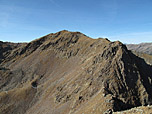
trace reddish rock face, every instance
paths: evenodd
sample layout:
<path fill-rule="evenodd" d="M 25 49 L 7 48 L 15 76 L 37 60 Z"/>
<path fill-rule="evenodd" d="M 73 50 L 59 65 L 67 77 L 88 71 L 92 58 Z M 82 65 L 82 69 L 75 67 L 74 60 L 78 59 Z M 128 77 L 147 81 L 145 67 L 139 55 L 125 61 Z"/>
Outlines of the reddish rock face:
<path fill-rule="evenodd" d="M 30 114 L 44 113 L 42 114 L 74 114 L 87 113 L 91 114 L 111 113 L 114 111 L 119 111 L 143 105 L 151 105 L 152 103 L 152 66 L 146 64 L 144 60 L 138 57 L 126 48 L 126 46 L 119 42 L 111 42 L 106 39 L 92 39 L 85 35 L 79 32 L 70 32 L 65 30 L 57 33 L 53 33 L 28 43 L 23 43 L 17 44 L 0 42 L 0 107 L 0 113 L 5 114 L 14 114 L 18 113 L 23 114 L 25 113 Z"/>

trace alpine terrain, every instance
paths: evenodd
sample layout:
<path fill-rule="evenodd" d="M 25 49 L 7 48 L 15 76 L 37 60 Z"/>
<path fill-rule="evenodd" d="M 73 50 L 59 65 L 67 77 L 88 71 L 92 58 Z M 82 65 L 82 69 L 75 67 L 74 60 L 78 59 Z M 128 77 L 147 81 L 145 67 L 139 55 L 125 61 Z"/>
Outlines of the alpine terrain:
<path fill-rule="evenodd" d="M 71 32 L 64 30 L 56 33 L 52 33 L 28 43 L 18 43 L 0 42 L 0 114 L 112 114 L 113 112 L 118 113 L 133 108 L 140 106 L 141 107 L 152 105 L 152 66 L 130 51 L 125 45 L 118 41 L 112 42 L 107 39 L 101 38 L 97 39 L 93 39 L 79 32 Z"/>

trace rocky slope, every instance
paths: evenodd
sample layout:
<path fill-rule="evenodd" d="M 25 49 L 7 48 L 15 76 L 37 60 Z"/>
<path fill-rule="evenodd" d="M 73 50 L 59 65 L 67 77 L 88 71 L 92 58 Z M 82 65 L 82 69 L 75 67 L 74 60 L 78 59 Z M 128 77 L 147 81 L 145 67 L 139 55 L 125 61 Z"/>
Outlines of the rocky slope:
<path fill-rule="evenodd" d="M 115 112 L 112 114 L 152 114 L 152 106 L 148 106 L 150 105 L 146 106 L 143 106 L 137 107 L 127 110 L 119 112 Z"/>
<path fill-rule="evenodd" d="M 146 64 L 144 60 L 138 57 L 126 48 L 126 46 L 119 42 L 111 42 L 106 39 L 92 39 L 85 35 L 79 32 L 59 31 L 61 32 L 50 34 L 39 39 L 37 39 L 29 43 L 17 44 L 0 42 L 0 46 L 3 51 L 0 51 L 1 58 L 0 65 L 0 114 L 49 114 L 94 114 L 111 113 L 114 111 L 120 111 L 143 105 L 152 105 L 152 66 Z"/>
<path fill-rule="evenodd" d="M 144 59 L 146 63 L 152 65 L 152 55 L 146 54 L 145 53 L 133 52 L 135 55 L 139 57 Z"/>
<path fill-rule="evenodd" d="M 147 61 L 147 63 L 152 65 L 152 43 L 143 43 L 139 44 L 130 44 L 126 45 L 129 50 L 133 51 L 134 54 L 139 57 L 143 58 L 145 61 L 146 63 Z"/>

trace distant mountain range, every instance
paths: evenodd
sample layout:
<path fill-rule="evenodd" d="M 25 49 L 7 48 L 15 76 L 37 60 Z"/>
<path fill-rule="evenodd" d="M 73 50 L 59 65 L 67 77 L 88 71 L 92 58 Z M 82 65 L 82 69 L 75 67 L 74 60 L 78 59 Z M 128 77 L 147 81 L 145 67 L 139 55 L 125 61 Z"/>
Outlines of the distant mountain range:
<path fill-rule="evenodd" d="M 152 43 L 142 43 L 140 44 L 127 44 L 127 48 L 130 50 L 141 53 L 143 53 L 147 54 L 152 55 Z"/>

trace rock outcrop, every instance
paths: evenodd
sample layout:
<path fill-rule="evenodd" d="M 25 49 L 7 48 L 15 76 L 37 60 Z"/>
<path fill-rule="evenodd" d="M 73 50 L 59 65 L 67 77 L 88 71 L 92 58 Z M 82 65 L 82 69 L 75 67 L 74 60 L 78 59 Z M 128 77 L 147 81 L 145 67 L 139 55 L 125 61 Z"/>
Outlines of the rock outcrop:
<path fill-rule="evenodd" d="M 95 114 L 110 113 L 124 110 L 143 105 L 152 105 L 152 66 L 146 64 L 144 60 L 135 55 L 130 51 L 120 41 L 112 42 L 106 39 L 92 39 L 85 35 L 79 32 L 70 32 L 65 30 L 57 33 L 53 33 L 28 43 L 20 44 L 15 44 L 11 43 L 11 47 L 0 52 L 1 55 L 0 62 L 0 113 L 5 114 L 35 114 L 39 113 L 48 114 L 80 114 L 84 113 Z M 7 48 L 9 45 L 1 41 L 0 46 L 1 48 L 5 44 Z"/>

